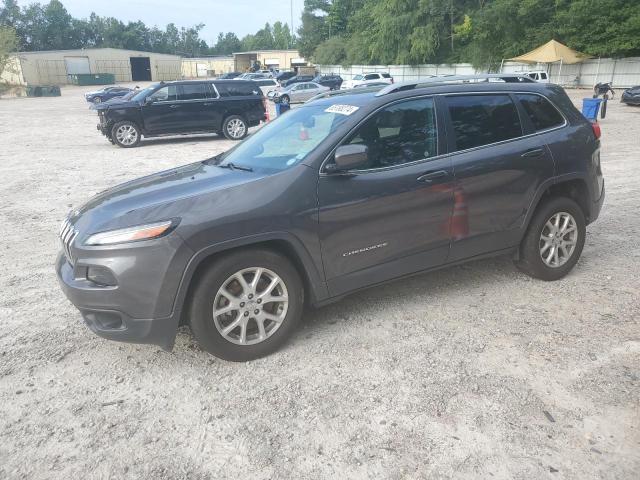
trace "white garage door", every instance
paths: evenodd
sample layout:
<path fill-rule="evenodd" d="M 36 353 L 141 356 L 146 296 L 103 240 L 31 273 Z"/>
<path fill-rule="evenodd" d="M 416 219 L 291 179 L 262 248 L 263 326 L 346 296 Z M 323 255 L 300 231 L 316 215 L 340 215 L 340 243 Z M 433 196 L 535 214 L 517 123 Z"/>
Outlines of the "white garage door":
<path fill-rule="evenodd" d="M 64 57 L 65 65 L 67 74 L 87 74 L 91 73 L 90 69 L 89 58 L 87 57 Z"/>

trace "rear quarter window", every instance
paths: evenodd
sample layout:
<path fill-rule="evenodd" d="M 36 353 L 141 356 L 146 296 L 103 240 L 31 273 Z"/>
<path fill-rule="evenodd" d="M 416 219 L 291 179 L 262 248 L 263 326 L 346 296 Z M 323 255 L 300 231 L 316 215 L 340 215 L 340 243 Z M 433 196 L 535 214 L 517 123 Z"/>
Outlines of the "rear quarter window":
<path fill-rule="evenodd" d="M 523 134 L 516 106 L 508 95 L 461 95 L 446 97 L 455 140 L 456 151 L 482 146 L 519 137 Z"/>
<path fill-rule="evenodd" d="M 559 126 L 564 123 L 564 119 L 555 107 L 545 98 L 539 95 L 531 94 L 516 94 L 517 97 L 523 107 L 533 126 L 536 131 L 545 130 Z"/>
<path fill-rule="evenodd" d="M 252 96 L 256 96 L 260 95 L 260 89 L 254 82 L 244 81 L 237 81 L 239 82 L 221 83 L 215 85 L 221 97 Z"/>

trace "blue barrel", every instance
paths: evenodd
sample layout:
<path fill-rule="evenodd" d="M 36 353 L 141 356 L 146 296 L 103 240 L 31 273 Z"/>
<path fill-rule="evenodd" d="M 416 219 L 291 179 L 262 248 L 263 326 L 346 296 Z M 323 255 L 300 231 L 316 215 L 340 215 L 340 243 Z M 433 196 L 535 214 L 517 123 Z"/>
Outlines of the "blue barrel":
<path fill-rule="evenodd" d="M 582 109 L 582 114 L 589 120 L 595 121 L 597 118 L 599 109 L 602 99 L 598 98 L 583 98 Z"/>

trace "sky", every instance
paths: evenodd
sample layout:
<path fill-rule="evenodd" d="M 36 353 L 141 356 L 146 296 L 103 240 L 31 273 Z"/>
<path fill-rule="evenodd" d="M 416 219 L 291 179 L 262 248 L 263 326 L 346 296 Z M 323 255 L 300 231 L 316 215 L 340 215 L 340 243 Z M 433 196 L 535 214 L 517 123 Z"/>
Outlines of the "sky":
<path fill-rule="evenodd" d="M 215 43 L 218 33 L 232 31 L 241 38 L 247 34 L 257 32 L 267 21 L 271 24 L 279 20 L 286 24 L 291 24 L 291 7 L 293 3 L 293 23 L 295 29 L 299 28 L 304 0 L 106 0 L 60 0 L 72 16 L 79 18 L 86 18 L 93 12 L 101 16 L 113 16 L 125 22 L 141 20 L 148 26 L 156 25 L 163 28 L 169 23 L 174 23 L 179 27 L 187 27 L 203 22 L 205 26 L 201 33 L 201 37 L 210 44 Z M 18 0 L 18 4 L 25 6 L 32 3 L 48 3 L 48 0 Z"/>

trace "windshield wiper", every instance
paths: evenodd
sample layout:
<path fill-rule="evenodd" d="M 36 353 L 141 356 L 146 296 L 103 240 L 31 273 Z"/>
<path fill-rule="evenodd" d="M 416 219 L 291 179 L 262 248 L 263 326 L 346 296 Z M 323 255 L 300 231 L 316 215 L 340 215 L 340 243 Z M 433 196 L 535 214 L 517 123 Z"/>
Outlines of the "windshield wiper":
<path fill-rule="evenodd" d="M 253 172 L 253 168 L 245 166 L 237 165 L 231 162 L 229 162 L 225 164 L 218 164 L 217 166 L 221 168 L 228 168 L 232 170 L 238 170 L 250 172 Z"/>

